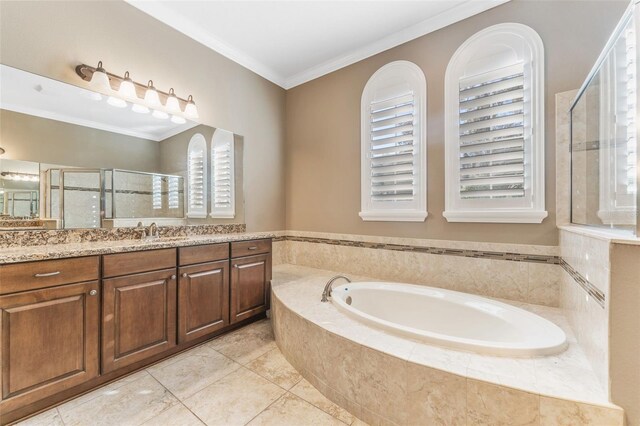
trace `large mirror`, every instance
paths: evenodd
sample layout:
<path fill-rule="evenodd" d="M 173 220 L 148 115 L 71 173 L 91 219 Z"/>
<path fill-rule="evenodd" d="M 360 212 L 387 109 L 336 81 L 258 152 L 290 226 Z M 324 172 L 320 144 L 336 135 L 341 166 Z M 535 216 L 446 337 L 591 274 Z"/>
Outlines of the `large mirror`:
<path fill-rule="evenodd" d="M 123 106 L 85 88 L 64 83 L 0 64 L 0 230 L 41 228 L 60 229 L 135 226 L 140 222 L 144 224 L 175 225 L 213 223 L 244 223 L 244 207 L 242 165 L 244 142 L 241 135 L 190 120 L 176 120 L 135 112 L 128 102 Z M 79 85 L 86 83 L 79 79 Z"/>

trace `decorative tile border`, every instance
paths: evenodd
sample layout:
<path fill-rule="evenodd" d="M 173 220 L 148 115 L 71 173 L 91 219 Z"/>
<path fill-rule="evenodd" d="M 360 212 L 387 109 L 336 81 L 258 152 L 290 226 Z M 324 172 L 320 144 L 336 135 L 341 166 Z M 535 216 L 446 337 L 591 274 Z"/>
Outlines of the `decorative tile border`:
<path fill-rule="evenodd" d="M 605 300 L 605 294 L 584 277 L 563 259 L 558 256 L 528 254 L 462 249 L 455 249 L 424 246 L 419 246 L 370 242 L 362 241 L 355 241 L 340 239 L 333 239 L 310 237 L 304 237 L 284 235 L 274 238 L 273 241 L 290 241 L 333 245 L 362 248 L 424 253 L 428 254 L 456 256 L 484 259 L 534 263 L 553 264 L 561 266 L 587 294 L 594 298 L 597 303 L 604 308 Z"/>
<path fill-rule="evenodd" d="M 564 259 L 560 259 L 560 265 L 573 279 L 573 280 L 603 308 L 605 307 L 605 294 L 593 284 L 584 277 L 568 263 Z"/>
<path fill-rule="evenodd" d="M 34 230 L 0 231 L 0 247 L 18 247 L 76 243 L 86 242 L 132 240 L 139 239 L 141 230 L 134 227 L 119 227 L 108 229 L 104 228 L 86 229 L 44 230 Z M 226 225 L 204 224 L 202 225 L 164 226 L 158 226 L 158 230 L 161 237 L 193 236 L 200 235 L 241 233 L 246 232 L 246 224 L 230 224 Z"/>
<path fill-rule="evenodd" d="M 424 253 L 429 254 L 455 256 L 499 260 L 553 264 L 560 264 L 560 259 L 558 256 L 526 254 L 503 252 L 473 250 L 467 249 L 456 249 L 427 246 L 420 246 L 370 242 L 307 237 L 289 236 L 284 236 L 278 237 L 273 241 L 291 241 L 335 245 L 362 248 Z"/>

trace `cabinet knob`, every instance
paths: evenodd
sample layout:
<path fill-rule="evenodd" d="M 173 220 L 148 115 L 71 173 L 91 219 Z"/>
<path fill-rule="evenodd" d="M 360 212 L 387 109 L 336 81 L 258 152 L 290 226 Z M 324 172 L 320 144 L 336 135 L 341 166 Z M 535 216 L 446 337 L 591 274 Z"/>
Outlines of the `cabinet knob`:
<path fill-rule="evenodd" d="M 234 264 L 233 267 L 235 268 L 239 268 L 239 265 L 238 264 Z"/>
<path fill-rule="evenodd" d="M 248 247 L 248 250 L 257 250 L 258 247 L 256 246 L 252 246 Z"/>
<path fill-rule="evenodd" d="M 183 273 L 182 276 L 183 278 L 187 278 L 188 276 L 188 274 L 187 273 Z"/>
<path fill-rule="evenodd" d="M 94 289 L 90 291 L 89 294 L 91 296 L 93 296 L 97 295 L 98 291 Z"/>
<path fill-rule="evenodd" d="M 175 280 L 176 279 L 176 275 L 174 274 L 170 276 L 171 280 Z"/>

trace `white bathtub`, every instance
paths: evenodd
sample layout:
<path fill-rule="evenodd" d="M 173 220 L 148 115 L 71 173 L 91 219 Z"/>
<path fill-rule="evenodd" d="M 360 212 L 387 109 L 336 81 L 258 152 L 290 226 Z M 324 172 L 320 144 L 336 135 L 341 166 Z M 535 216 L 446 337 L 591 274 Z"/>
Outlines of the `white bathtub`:
<path fill-rule="evenodd" d="M 332 301 L 340 310 L 363 321 L 390 331 L 445 347 L 490 355 L 524 357 L 551 355 L 563 351 L 567 345 L 565 332 L 553 323 L 537 315 L 519 308 L 483 297 L 460 292 L 430 287 L 398 283 L 358 282 L 335 287 L 332 292 Z"/>

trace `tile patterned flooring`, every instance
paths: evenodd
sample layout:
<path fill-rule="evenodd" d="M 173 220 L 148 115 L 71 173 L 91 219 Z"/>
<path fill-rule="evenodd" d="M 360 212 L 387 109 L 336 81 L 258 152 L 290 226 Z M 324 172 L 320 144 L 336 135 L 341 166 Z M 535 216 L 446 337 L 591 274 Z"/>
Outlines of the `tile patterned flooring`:
<path fill-rule="evenodd" d="M 305 425 L 365 425 L 360 420 L 327 399 L 298 373 L 285 359 L 276 346 L 270 320 L 262 320 L 165 360 L 159 363 L 21 422 L 19 426 L 100 426 L 143 426 L 260 425 L 296 426 Z"/>

